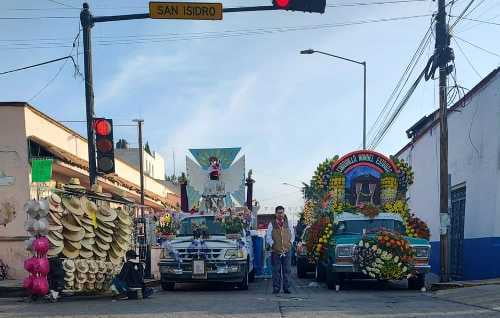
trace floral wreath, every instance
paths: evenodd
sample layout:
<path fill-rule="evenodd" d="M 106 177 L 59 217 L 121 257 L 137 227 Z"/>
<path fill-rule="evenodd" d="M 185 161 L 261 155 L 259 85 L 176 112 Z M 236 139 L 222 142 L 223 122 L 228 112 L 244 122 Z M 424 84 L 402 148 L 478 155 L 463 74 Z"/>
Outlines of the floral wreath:
<path fill-rule="evenodd" d="M 378 232 L 375 238 L 368 237 L 366 236 L 360 240 L 353 254 L 353 260 L 354 266 L 364 274 L 376 279 L 380 279 L 399 280 L 409 278 L 412 274 L 412 269 L 414 261 L 414 257 L 412 249 L 408 242 L 400 235 L 392 232 L 382 230 Z"/>

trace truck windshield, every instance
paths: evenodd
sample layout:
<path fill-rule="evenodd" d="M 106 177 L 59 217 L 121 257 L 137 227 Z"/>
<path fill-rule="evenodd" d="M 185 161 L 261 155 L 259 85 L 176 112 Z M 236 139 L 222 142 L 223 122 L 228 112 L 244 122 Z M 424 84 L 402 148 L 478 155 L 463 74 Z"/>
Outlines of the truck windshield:
<path fill-rule="evenodd" d="M 401 221 L 396 220 L 384 219 L 374 219 L 372 220 L 353 220 L 343 221 L 339 222 L 336 228 L 336 234 L 350 234 L 354 235 L 361 234 L 365 228 L 367 233 L 374 232 L 384 229 L 394 231 L 400 234 L 405 234 L 405 228 Z"/>
<path fill-rule="evenodd" d="M 221 225 L 215 221 L 213 216 L 199 216 L 201 217 L 184 218 L 180 223 L 179 236 L 191 236 L 193 233 L 193 227 L 202 227 L 207 229 L 209 235 L 224 235 L 224 231 Z"/>

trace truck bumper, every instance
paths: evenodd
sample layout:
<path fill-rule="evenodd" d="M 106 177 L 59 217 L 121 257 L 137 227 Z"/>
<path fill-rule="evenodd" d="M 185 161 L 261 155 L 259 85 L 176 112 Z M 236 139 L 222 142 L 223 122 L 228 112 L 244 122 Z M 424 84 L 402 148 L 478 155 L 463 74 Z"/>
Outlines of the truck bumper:
<path fill-rule="evenodd" d="M 341 264 L 332 264 L 332 269 L 334 272 L 349 273 L 359 273 L 361 272 L 354 269 L 353 265 Z M 428 265 L 419 265 L 414 267 L 414 270 L 418 273 L 426 273 L 430 272 L 432 266 Z"/>
<path fill-rule="evenodd" d="M 208 262 L 206 262 L 206 275 L 202 277 L 193 276 L 192 267 L 192 263 L 184 263 L 180 264 L 176 262 L 160 262 L 159 266 L 162 282 L 190 283 L 195 282 L 210 282 L 237 283 L 242 281 L 245 275 L 244 270 L 247 261 L 242 260 L 240 261 Z"/>

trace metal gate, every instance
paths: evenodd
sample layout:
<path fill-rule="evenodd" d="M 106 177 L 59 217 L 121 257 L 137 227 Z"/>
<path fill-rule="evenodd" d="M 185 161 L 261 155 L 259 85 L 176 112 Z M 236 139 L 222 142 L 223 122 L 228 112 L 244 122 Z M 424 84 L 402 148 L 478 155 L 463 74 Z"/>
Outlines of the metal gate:
<path fill-rule="evenodd" d="M 465 215 L 466 193 L 466 189 L 465 185 L 451 191 L 451 213 L 450 220 L 451 224 L 449 240 L 450 238 L 450 278 L 453 280 L 460 280 L 463 278 L 464 268 L 464 227 Z"/>

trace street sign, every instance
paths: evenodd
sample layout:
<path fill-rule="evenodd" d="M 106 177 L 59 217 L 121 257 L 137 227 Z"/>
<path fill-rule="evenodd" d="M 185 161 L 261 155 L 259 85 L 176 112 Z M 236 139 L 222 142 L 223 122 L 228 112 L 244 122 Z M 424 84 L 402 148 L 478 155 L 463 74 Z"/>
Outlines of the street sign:
<path fill-rule="evenodd" d="M 173 19 L 196 20 L 222 20 L 222 3 L 209 3 L 187 2 L 149 2 L 149 14 L 151 19 Z"/>

